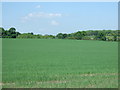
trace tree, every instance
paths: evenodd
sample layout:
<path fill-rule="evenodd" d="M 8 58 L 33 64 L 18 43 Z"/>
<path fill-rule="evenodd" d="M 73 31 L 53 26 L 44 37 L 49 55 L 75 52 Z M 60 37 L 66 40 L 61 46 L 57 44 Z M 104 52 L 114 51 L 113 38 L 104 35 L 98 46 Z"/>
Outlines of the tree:
<path fill-rule="evenodd" d="M 13 27 L 12 27 L 7 31 L 11 33 L 9 34 L 16 34 L 16 29 Z"/>
<path fill-rule="evenodd" d="M 113 37 L 115 42 L 116 40 L 117 42 L 118 32 L 112 32 L 111 34 Z"/>
<path fill-rule="evenodd" d="M 17 33 L 15 28 L 13 28 L 13 27 L 8 30 L 3 30 L 5 29 L 1 27 L 0 30 L 1 33 L 0 34 L 2 37 L 3 38 L 16 38 L 20 33 L 18 31 Z"/>
<path fill-rule="evenodd" d="M 59 33 L 55 36 L 59 39 L 64 39 L 64 37 L 62 33 Z"/>
<path fill-rule="evenodd" d="M 35 34 L 33 33 L 32 31 L 31 33 L 27 33 L 33 35 Z"/>
<path fill-rule="evenodd" d="M 4 28 L 0 27 L 0 39 L 4 34 L 5 36 L 5 32 Z"/>
<path fill-rule="evenodd" d="M 101 40 L 106 41 L 104 40 L 111 41 L 120 41 L 120 31 L 118 30 L 92 30 L 84 31 L 80 31 L 73 33 L 68 34 L 64 33 L 65 34 L 61 33 L 59 33 L 55 36 L 53 35 L 49 35 L 45 34 L 47 35 L 42 35 L 38 34 L 36 35 L 32 32 L 28 33 L 24 33 L 22 34 L 18 32 L 15 31 L 17 30 L 13 27 L 9 28 L 11 29 L 5 30 L 4 28 L 0 27 L 0 39 L 1 37 L 4 38 L 39 38 L 43 39 L 41 38 L 46 39 L 57 39 L 55 38 L 62 39 L 70 39 L 85 40 Z"/>
<path fill-rule="evenodd" d="M 8 30 L 7 35 L 9 38 L 16 38 L 17 36 L 16 29 L 13 27 L 12 27 Z"/>
<path fill-rule="evenodd" d="M 75 39 L 80 40 L 81 40 L 83 36 L 81 32 L 79 31 L 74 34 Z"/>
<path fill-rule="evenodd" d="M 67 38 L 67 34 L 63 34 L 63 39 Z"/>
<path fill-rule="evenodd" d="M 96 40 L 101 40 L 105 41 L 106 40 L 106 36 L 104 32 L 103 31 L 99 31 L 97 35 L 95 37 Z"/>
<path fill-rule="evenodd" d="M 83 31 L 81 32 L 82 36 L 86 36 L 87 35 L 86 31 Z"/>

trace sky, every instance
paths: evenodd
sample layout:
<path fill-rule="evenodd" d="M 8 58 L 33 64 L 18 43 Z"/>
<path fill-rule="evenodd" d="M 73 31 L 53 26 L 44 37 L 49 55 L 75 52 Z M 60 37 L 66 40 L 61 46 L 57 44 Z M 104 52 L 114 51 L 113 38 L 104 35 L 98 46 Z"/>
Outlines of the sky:
<path fill-rule="evenodd" d="M 118 28 L 118 3 L 116 2 L 3 2 L 2 5 L 2 27 L 6 28 L 4 29 L 8 29 L 11 27 L 15 27 L 19 32 L 24 33 L 32 32 L 36 34 L 51 34 L 55 35 L 58 33 L 71 33 L 79 31 L 94 30 L 117 30 Z"/>

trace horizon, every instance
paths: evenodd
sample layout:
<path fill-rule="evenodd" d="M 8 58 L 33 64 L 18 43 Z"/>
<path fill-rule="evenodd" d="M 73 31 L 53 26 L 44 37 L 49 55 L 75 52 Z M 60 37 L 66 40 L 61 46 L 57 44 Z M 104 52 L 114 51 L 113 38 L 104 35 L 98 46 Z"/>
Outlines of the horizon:
<path fill-rule="evenodd" d="M 17 32 L 18 32 L 22 34 L 33 33 L 35 35 L 44 35 L 42 36 L 47 35 L 51 35 L 55 36 L 60 33 L 62 32 L 60 32 L 56 34 L 45 34 L 37 33 L 37 34 L 33 32 L 26 32 L 22 33 L 20 32 L 15 28 Z M 79 31 L 82 32 L 83 31 L 87 32 L 85 31 L 105 31 L 103 30 L 107 31 L 109 30 L 104 30 L 106 29 L 102 30 L 79 30 L 75 32 L 67 33 L 61 33 L 64 34 L 70 34 L 75 33 Z M 4 28 L 4 30 L 8 30 L 7 31 L 11 28 L 8 29 L 5 29 L 4 27 L 0 27 L 0 28 Z M 111 31 L 116 31 L 118 30 L 114 30 L 108 29 Z M 10 27 L 13 28 L 15 27 Z"/>
<path fill-rule="evenodd" d="M 40 34 L 44 35 L 45 34 L 51 35 L 55 35 L 59 33 L 73 33 L 79 31 L 98 30 L 118 30 L 118 22 L 117 24 L 118 18 L 118 3 L 116 2 L 72 2 L 74 3 L 68 2 L 31 2 L 3 2 L 2 5 L 2 15 L 3 17 L 2 28 L 3 26 L 5 30 L 12 27 L 16 28 L 17 31 L 21 33 L 25 33 L 32 32 L 35 34 Z"/>

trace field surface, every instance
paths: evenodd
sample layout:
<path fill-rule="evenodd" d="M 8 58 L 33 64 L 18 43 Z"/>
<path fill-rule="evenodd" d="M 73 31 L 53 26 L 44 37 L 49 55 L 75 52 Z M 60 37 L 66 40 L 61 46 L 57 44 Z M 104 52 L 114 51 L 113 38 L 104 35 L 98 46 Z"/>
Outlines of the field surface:
<path fill-rule="evenodd" d="M 3 48 L 2 57 L 3 61 L 2 62 L 2 66 L 3 72 L 2 76 L 3 81 L 2 86 L 8 88 L 59 88 L 117 88 L 118 86 L 118 74 L 117 76 L 118 70 L 118 43 L 116 42 L 93 41 L 81 40 L 61 40 L 53 39 L 55 40 L 49 39 L 3 39 L 3 45 L 2 50 Z"/>

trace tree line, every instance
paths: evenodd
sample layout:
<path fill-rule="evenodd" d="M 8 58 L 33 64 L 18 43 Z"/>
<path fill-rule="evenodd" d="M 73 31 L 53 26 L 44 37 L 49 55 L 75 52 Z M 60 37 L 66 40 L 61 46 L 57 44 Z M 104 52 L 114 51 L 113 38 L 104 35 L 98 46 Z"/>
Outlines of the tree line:
<path fill-rule="evenodd" d="M 66 33 L 59 33 L 56 35 L 49 35 L 45 34 L 47 35 L 35 34 L 33 32 L 27 33 L 23 33 L 17 32 L 15 28 L 13 27 L 9 28 L 11 29 L 5 30 L 4 28 L 0 27 L 0 38 L 32 38 L 47 39 L 68 39 L 83 40 L 95 40 L 110 41 L 119 41 L 120 39 L 120 31 L 118 30 L 96 30 L 80 31 L 68 34 Z"/>

